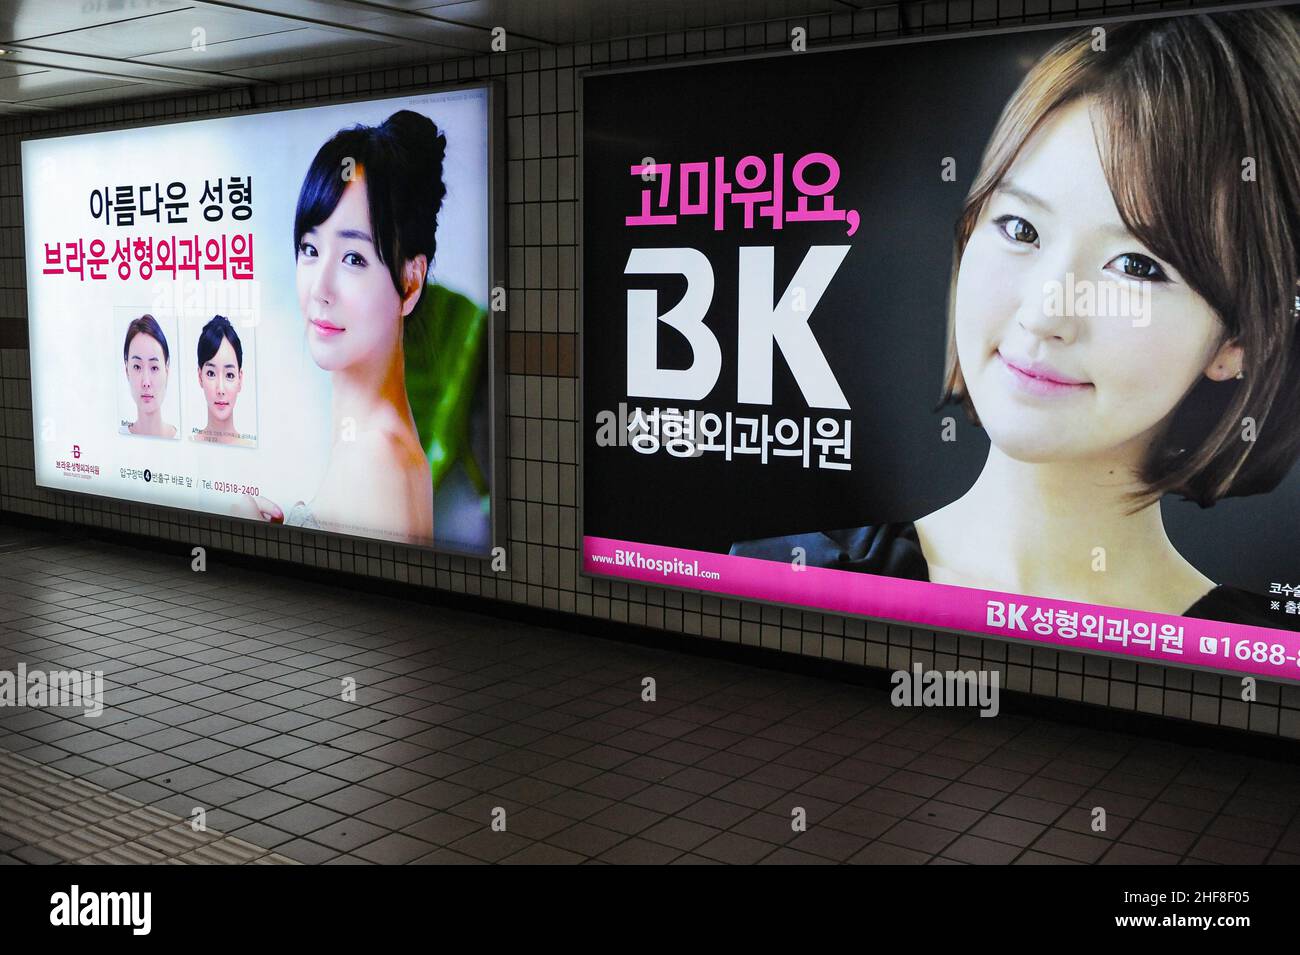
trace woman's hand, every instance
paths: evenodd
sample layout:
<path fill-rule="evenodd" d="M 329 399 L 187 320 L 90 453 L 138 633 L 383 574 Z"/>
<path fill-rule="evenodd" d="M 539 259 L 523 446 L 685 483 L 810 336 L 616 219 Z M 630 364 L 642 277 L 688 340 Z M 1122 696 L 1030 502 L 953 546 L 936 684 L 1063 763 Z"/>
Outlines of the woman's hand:
<path fill-rule="evenodd" d="M 268 498 L 246 494 L 239 497 L 232 508 L 232 515 L 240 517 L 280 524 L 284 522 L 284 514 L 281 508 Z"/>

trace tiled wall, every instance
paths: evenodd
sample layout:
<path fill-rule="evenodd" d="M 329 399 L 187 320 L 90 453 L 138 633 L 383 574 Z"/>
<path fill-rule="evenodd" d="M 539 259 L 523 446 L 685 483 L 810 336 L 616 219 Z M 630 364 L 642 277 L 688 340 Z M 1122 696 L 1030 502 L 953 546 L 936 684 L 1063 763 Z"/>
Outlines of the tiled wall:
<path fill-rule="evenodd" d="M 872 10 L 722 29 L 695 30 L 569 47 L 491 55 L 349 75 L 304 79 L 258 91 L 258 104 L 292 106 L 363 94 L 394 94 L 463 78 L 503 77 L 508 111 L 509 269 L 508 402 L 508 572 L 499 574 L 475 560 L 426 554 L 403 547 L 333 539 L 294 529 L 242 523 L 151 507 L 54 494 L 34 488 L 18 145 L 23 135 L 54 130 L 68 132 L 229 113 L 247 104 L 244 92 L 153 100 L 8 121 L 0 134 L 0 509 L 326 567 L 718 640 L 878 667 L 995 668 L 1009 689 L 1300 739 L 1300 688 L 1259 685 L 1257 703 L 1242 703 L 1240 680 L 1026 646 L 579 577 L 577 452 L 578 244 L 580 186 L 575 175 L 581 122 L 576 106 L 579 71 L 591 65 L 668 61 L 782 48 L 794 26 L 806 27 L 809 45 L 899 36 L 899 8 L 893 5 Z M 915 4 L 907 10 L 910 33 L 1074 19 L 1102 6 L 1007 0 Z M 1159 7 L 1111 4 L 1106 12 L 1153 11 Z"/>

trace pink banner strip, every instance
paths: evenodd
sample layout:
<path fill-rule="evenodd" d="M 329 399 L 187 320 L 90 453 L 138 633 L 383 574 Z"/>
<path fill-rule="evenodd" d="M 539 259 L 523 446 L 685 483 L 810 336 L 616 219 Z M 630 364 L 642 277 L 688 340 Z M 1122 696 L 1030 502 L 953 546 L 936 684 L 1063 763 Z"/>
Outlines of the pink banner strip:
<path fill-rule="evenodd" d="M 584 569 L 591 574 L 651 584 L 667 585 L 842 614 L 878 618 L 932 629 L 981 634 L 1071 649 L 1098 651 L 1163 663 L 1250 674 L 1274 680 L 1300 681 L 1300 633 L 1268 628 L 961 587 L 742 557 L 588 536 L 583 539 Z"/>

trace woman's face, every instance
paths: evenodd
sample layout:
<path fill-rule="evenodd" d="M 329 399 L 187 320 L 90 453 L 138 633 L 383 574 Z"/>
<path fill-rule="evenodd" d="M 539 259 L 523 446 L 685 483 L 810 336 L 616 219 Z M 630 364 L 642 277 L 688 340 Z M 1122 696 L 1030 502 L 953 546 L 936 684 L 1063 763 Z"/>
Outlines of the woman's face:
<path fill-rule="evenodd" d="M 150 335 L 140 332 L 133 337 L 128 346 L 125 368 L 133 399 L 140 415 L 145 416 L 160 413 L 167 386 L 169 369 L 160 343 Z"/>
<path fill-rule="evenodd" d="M 199 382 L 204 392 L 208 408 L 209 421 L 224 424 L 230 423 L 242 383 L 242 372 L 234 349 L 229 340 L 223 337 L 220 346 L 213 356 L 198 369 Z"/>
<path fill-rule="evenodd" d="M 344 190 L 330 218 L 303 235 L 297 253 L 297 289 L 300 308 L 307 323 L 307 337 L 312 357 L 322 369 L 333 371 L 376 360 L 392 353 L 400 345 L 402 302 L 387 267 L 379 260 L 373 238 L 365 177 L 358 175 Z"/>
<path fill-rule="evenodd" d="M 1224 331 L 1212 308 L 1173 269 L 1127 232 L 1102 170 L 1087 100 L 1058 110 L 1027 143 L 979 218 L 960 263 L 955 302 L 957 352 L 969 394 L 993 444 L 1012 458 L 1035 462 L 1107 458 L 1137 464 L 1162 423 L 1197 380 L 1215 365 L 1215 377 L 1228 377 L 1215 361 Z"/>

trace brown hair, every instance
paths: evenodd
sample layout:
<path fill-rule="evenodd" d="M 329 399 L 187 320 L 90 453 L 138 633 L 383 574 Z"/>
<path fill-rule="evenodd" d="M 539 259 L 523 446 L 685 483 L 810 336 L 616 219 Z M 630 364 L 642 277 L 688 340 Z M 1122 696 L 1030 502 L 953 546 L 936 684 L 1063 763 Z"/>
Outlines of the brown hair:
<path fill-rule="evenodd" d="M 962 254 L 984 207 L 1028 140 L 1057 109 L 1086 97 L 1093 100 L 1101 163 L 1119 212 L 1130 232 L 1176 269 L 1222 320 L 1226 340 L 1235 340 L 1243 348 L 1245 379 L 1218 382 L 1202 377 L 1175 408 L 1139 472 L 1147 488 L 1137 496 L 1142 505 L 1174 492 L 1207 507 L 1222 497 L 1272 491 L 1300 453 L 1300 336 L 1297 329 L 1300 282 L 1300 189 L 1295 167 L 1300 151 L 1300 26 L 1290 10 L 1260 9 L 1108 25 L 1103 48 L 1089 27 L 1060 40 L 1029 72 L 1003 111 L 957 222 L 949 308 L 948 348 L 943 401 L 960 403 L 974 422 L 979 420 L 964 384 L 955 346 L 955 288 Z M 1246 417 L 1255 420 L 1255 440 L 1242 439 Z"/>
<path fill-rule="evenodd" d="M 151 314 L 144 314 L 138 318 L 134 319 L 128 326 L 123 346 L 123 359 L 125 363 L 128 359 L 130 343 L 136 335 L 143 334 L 156 340 L 162 349 L 165 364 L 169 364 L 169 350 L 166 338 L 159 324 Z"/>

